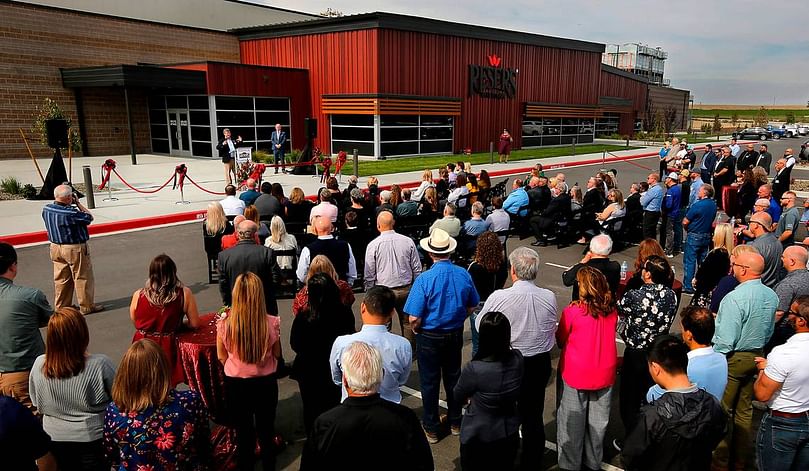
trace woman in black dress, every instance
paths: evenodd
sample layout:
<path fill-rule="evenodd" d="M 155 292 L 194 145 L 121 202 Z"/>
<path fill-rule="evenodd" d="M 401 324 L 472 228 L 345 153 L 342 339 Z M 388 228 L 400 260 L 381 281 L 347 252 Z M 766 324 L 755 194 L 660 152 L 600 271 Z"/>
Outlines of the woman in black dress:
<path fill-rule="evenodd" d="M 292 369 L 292 378 L 298 381 L 303 407 L 305 428 L 308 435 L 311 431 L 314 420 L 322 413 L 339 404 L 341 395 L 340 387 L 333 382 L 329 361 L 332 344 L 338 336 L 354 333 L 354 316 L 352 310 L 341 303 L 339 289 L 333 280 L 325 273 L 317 273 L 307 280 L 308 306 L 294 319 L 290 336 L 290 344 L 296 355 Z"/>

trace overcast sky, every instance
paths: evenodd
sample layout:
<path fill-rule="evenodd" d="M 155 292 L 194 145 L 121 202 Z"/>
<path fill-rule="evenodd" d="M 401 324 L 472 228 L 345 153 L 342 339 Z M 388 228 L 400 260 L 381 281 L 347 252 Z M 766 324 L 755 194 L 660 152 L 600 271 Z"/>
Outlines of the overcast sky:
<path fill-rule="evenodd" d="M 373 0 L 253 0 L 284 8 L 315 13 L 330 7 L 347 15 L 375 11 L 385 11 L 603 43 L 641 42 L 653 47 L 660 47 L 669 54 L 665 64 L 665 75 L 674 87 L 692 90 L 696 103 L 753 104 L 805 104 L 809 98 L 809 0 L 779 0 L 775 3 L 746 0 L 600 0 L 513 0 L 502 2 L 487 0 L 413 0 L 409 1 Z"/>

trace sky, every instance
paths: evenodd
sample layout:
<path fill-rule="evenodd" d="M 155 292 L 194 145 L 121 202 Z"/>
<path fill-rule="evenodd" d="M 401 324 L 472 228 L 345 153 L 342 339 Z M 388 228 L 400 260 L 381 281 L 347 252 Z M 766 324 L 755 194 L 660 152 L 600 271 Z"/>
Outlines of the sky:
<path fill-rule="evenodd" d="M 780 0 L 774 3 L 748 0 L 646 0 L 512 0 L 505 2 L 474 0 L 412 0 L 408 1 L 368 0 L 252 0 L 279 7 L 319 14 L 329 8 L 340 11 L 345 15 L 376 11 L 384 11 L 609 44 L 639 42 L 668 51 L 664 76 L 670 79 L 673 87 L 691 90 L 695 103 L 765 105 L 806 104 L 809 99 L 809 0 Z"/>

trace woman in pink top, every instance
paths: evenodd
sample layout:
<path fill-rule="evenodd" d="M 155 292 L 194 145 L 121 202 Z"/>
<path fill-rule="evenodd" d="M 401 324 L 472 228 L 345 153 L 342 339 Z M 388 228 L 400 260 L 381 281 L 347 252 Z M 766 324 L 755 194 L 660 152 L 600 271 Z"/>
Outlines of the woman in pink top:
<path fill-rule="evenodd" d="M 609 419 L 612 387 L 615 379 L 617 363 L 617 352 L 615 338 L 618 317 L 614 300 L 605 276 L 597 269 L 585 266 L 578 271 L 579 300 L 573 302 L 563 311 L 556 334 L 561 353 L 559 368 L 563 381 L 563 387 L 560 405 L 557 414 L 558 462 L 560 469 L 578 470 L 585 466 L 590 469 L 600 469 L 603 453 L 603 440 Z"/>
<path fill-rule="evenodd" d="M 254 469 L 254 449 L 257 435 L 260 445 L 263 470 L 275 470 L 274 443 L 274 425 L 278 396 L 278 386 L 275 374 L 281 353 L 280 342 L 280 318 L 266 313 L 264 294 L 261 279 L 249 272 L 239 276 L 234 284 L 231 310 L 217 324 L 217 356 L 224 366 L 225 375 L 225 401 L 235 426 L 239 469 Z"/>

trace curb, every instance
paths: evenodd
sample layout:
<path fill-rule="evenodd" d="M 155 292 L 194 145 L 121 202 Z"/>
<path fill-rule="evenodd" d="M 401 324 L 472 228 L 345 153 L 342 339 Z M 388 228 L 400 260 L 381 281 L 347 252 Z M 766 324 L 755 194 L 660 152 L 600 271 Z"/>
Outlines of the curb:
<path fill-rule="evenodd" d="M 203 220 L 207 210 L 194 211 L 103 223 L 88 226 L 90 235 L 107 235 L 122 231 L 149 229 L 173 224 L 194 222 Z M 613 156 L 603 159 L 593 159 L 560 163 L 543 166 L 543 170 L 556 170 L 566 168 L 578 167 L 602 163 L 620 162 L 657 156 L 659 152 L 645 152 L 645 153 L 622 156 Z M 16 247 L 46 243 L 48 239 L 46 230 L 28 233 L 0 236 L 0 241 L 8 243 Z M 491 177 L 513 176 L 530 172 L 533 166 L 515 168 L 488 172 Z M 420 185 L 420 181 L 398 183 L 401 188 L 414 188 Z M 381 185 L 380 190 L 390 189 L 391 185 Z M 694 146 L 694 150 L 703 150 L 705 146 Z"/>

